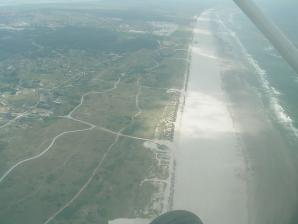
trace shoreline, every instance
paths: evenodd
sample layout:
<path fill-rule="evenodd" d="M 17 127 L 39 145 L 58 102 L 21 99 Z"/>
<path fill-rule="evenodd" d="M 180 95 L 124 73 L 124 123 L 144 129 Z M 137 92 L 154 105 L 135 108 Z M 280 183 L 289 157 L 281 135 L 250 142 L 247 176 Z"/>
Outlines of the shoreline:
<path fill-rule="evenodd" d="M 297 211 L 297 193 L 298 180 L 294 163 L 291 152 L 291 148 L 280 130 L 271 116 L 275 116 L 276 111 L 272 111 L 272 105 L 267 105 L 264 101 L 264 97 L 268 100 L 265 89 L 271 89 L 270 83 L 265 80 L 265 73 L 258 64 L 258 62 L 248 52 L 232 28 L 228 29 L 222 19 L 218 17 L 217 40 L 218 51 L 225 65 L 222 71 L 223 87 L 226 91 L 229 103 L 229 108 L 235 125 L 239 131 L 239 137 L 244 146 L 243 155 L 247 162 L 248 170 L 247 182 L 248 184 L 248 201 L 249 223 L 254 223 L 258 224 L 267 223 L 291 223 Z M 230 51 L 220 46 L 230 45 Z M 269 99 L 272 103 L 271 97 L 269 93 Z M 234 55 L 238 55 L 236 61 Z M 222 14 L 221 17 L 226 18 Z"/>
<path fill-rule="evenodd" d="M 196 22 L 194 22 L 192 32 L 192 36 L 190 44 L 188 48 L 187 54 L 187 58 L 186 60 L 188 61 L 186 69 L 184 76 L 183 86 L 181 90 L 181 94 L 179 98 L 176 114 L 176 119 L 174 123 L 173 138 L 173 143 L 171 147 L 172 153 L 171 164 L 172 162 L 172 168 L 168 170 L 171 173 L 169 178 L 170 180 L 170 185 L 169 189 L 170 189 L 169 197 L 165 197 L 168 202 L 168 204 L 167 208 L 162 212 L 173 211 L 174 201 L 175 188 L 176 168 L 175 152 L 177 149 L 177 145 L 175 144 L 175 140 L 177 137 L 177 130 L 179 129 L 182 122 L 181 119 L 182 119 L 183 111 L 185 104 L 187 90 L 189 82 L 190 69 L 191 63 L 192 53 L 192 49 L 194 37 L 194 31 L 196 24 Z"/>
<path fill-rule="evenodd" d="M 200 216 L 205 223 L 246 223 L 247 217 L 246 210 L 246 183 L 238 176 L 245 172 L 245 165 L 235 136 L 236 132 L 232 123 L 231 116 L 227 110 L 227 105 L 221 85 L 220 70 L 215 52 L 214 45 L 215 41 L 209 26 L 210 19 L 208 17 L 211 10 L 203 12 L 197 19 L 197 24 L 194 30 L 194 36 L 191 48 L 191 64 L 190 62 L 188 81 L 185 90 L 184 103 L 180 104 L 177 119 L 177 125 L 174 139 L 176 147 L 174 155 L 176 164 L 174 194 L 174 209 L 185 209 L 193 212 Z M 237 208 L 233 209 L 234 203 L 238 204 Z M 224 149 L 227 155 L 222 154 Z M 226 124 L 227 130 L 223 128 Z M 218 116 L 218 121 L 214 116 Z M 200 31 L 196 33 L 196 29 Z M 238 170 L 241 174 L 237 174 Z"/>

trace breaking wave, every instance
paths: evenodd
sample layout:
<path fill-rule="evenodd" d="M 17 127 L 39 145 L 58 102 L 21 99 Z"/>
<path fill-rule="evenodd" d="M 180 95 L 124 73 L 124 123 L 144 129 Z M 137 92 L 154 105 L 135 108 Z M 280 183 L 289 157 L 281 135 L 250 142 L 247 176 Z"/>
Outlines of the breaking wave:
<path fill-rule="evenodd" d="M 269 99 L 270 106 L 273 111 L 274 112 L 277 119 L 286 129 L 290 130 L 293 135 L 297 138 L 298 138 L 298 129 L 295 127 L 294 122 L 290 116 L 288 115 L 286 111 L 282 106 L 278 97 L 281 93 L 279 92 L 273 87 L 270 84 L 267 77 L 267 72 L 263 69 L 262 69 L 258 63 L 253 57 L 251 54 L 249 54 L 247 50 L 242 43 L 236 34 L 232 31 L 224 24 L 222 20 L 218 18 L 218 21 L 222 28 L 234 38 L 236 42 L 239 46 L 242 51 L 242 52 L 246 57 L 249 63 L 254 69 L 258 75 L 262 86 L 267 95 L 268 95 Z"/>
<path fill-rule="evenodd" d="M 286 128 L 292 131 L 294 135 L 298 138 L 298 130 L 294 125 L 294 123 L 292 119 L 281 105 L 279 101 L 278 97 L 280 94 L 280 92 L 276 91 L 276 89 L 270 86 L 270 84 L 267 78 L 267 72 L 261 68 L 255 59 L 249 54 L 248 54 L 246 50 L 246 55 L 249 62 L 255 70 L 259 76 L 262 86 L 269 97 L 269 99 L 270 105 L 276 116 L 279 122 L 283 124 Z"/>

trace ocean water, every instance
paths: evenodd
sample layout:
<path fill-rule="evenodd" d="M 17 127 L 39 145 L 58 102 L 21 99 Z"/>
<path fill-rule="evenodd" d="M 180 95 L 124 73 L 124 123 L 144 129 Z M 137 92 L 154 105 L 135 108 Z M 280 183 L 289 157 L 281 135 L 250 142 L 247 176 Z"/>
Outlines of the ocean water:
<path fill-rule="evenodd" d="M 298 75 L 285 61 L 273 47 L 271 44 L 254 26 L 244 15 L 239 12 L 238 13 L 234 13 L 233 18 L 226 19 L 225 24 L 230 30 L 241 48 L 242 52 L 247 55 L 248 62 L 253 68 L 258 76 L 260 87 L 264 103 L 267 107 L 270 118 L 279 126 L 280 130 L 292 143 L 294 148 L 298 141 Z M 287 31 L 286 33 L 293 42 L 298 42 L 298 32 L 296 37 L 294 31 L 292 31 L 291 36 Z M 281 26 L 287 23 L 292 22 L 284 18 L 283 23 L 278 24 L 283 31 L 286 28 Z M 291 25 L 294 30 L 296 30 L 294 24 L 287 24 L 288 29 Z M 278 15 L 275 14 L 273 18 L 278 18 Z M 297 147 L 297 154 L 298 152 L 298 145 Z"/>
<path fill-rule="evenodd" d="M 298 179 L 297 181 L 298 166 L 298 76 L 266 39 L 244 15 L 240 10 L 235 8 L 222 10 L 215 18 L 217 22 L 217 32 L 220 37 L 225 40 L 219 48 L 226 48 L 225 52 L 230 54 L 236 64 L 242 64 L 245 68 L 245 75 L 241 77 L 241 69 L 230 72 L 233 77 L 246 80 L 240 84 L 246 83 L 247 87 L 243 86 L 243 91 L 249 91 L 254 95 L 255 101 L 261 102 L 258 107 L 248 106 L 246 101 L 239 103 L 245 109 L 235 108 L 236 113 L 245 111 L 238 120 L 244 126 L 244 130 L 248 130 L 245 126 L 249 126 L 251 122 L 245 122 L 249 119 L 244 115 L 253 115 L 256 110 L 256 119 L 252 116 L 250 118 L 257 123 L 265 125 L 261 132 L 257 132 L 257 126 L 252 122 L 253 127 L 250 133 L 242 136 L 249 162 L 252 166 L 251 179 L 248 183 L 250 186 L 249 202 L 250 216 L 252 219 L 250 223 L 298 223 Z M 229 84 L 229 88 L 238 88 L 238 92 L 231 90 L 231 94 L 236 99 L 235 95 L 241 92 L 241 88 Z M 298 34 L 296 39 L 293 30 L 292 33 L 287 32 L 294 43 L 298 41 Z M 295 27 L 294 23 L 289 25 L 290 20 L 282 20 L 287 22 L 287 27 Z"/>

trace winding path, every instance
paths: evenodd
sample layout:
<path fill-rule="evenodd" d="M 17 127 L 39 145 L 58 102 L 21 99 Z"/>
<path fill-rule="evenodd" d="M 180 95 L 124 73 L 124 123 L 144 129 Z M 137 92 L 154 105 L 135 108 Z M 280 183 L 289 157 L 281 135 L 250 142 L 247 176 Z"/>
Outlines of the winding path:
<path fill-rule="evenodd" d="M 96 129 L 112 134 L 116 136 L 114 142 L 110 145 L 97 165 L 89 177 L 86 182 L 70 200 L 65 203 L 62 207 L 48 218 L 43 224 L 47 224 L 54 220 L 57 216 L 74 202 L 89 185 L 92 181 L 97 172 L 103 164 L 108 155 L 118 141 L 120 137 L 125 137 L 137 140 L 153 142 L 158 144 L 163 141 L 149 139 L 128 135 L 122 133 L 126 127 L 123 128 L 118 132 L 102 127 L 100 127 L 86 121 L 73 117 L 73 115 L 83 104 L 86 96 L 94 94 L 101 94 L 105 93 L 110 92 L 118 88 L 118 86 L 121 81 L 121 76 L 116 82 L 115 80 L 113 87 L 103 91 L 93 91 L 83 94 L 81 97 L 80 103 L 76 106 L 68 114 L 63 116 L 58 117 L 72 120 L 83 124 L 88 126 L 87 128 L 63 132 L 59 134 L 54 137 L 49 145 L 43 151 L 36 155 L 18 162 L 5 172 L 0 178 L 0 184 L 17 168 L 26 163 L 32 161 L 41 157 L 51 150 L 57 141 L 59 139 L 66 135 L 76 133 L 90 131 Z M 142 85 L 140 84 L 141 76 L 137 81 L 137 92 L 135 98 L 135 104 L 137 111 L 132 117 L 132 123 L 143 111 L 139 104 L 139 97 L 141 93 Z M 16 120 L 27 115 L 25 113 L 18 116 L 0 127 L 0 129 L 7 126 Z M 149 71 L 152 71 L 160 66 L 160 62 L 156 61 L 156 64 L 149 69 Z M 152 179 L 147 179 L 143 181 L 156 181 L 163 182 L 162 180 Z M 173 89 L 165 89 L 168 91 Z"/>
<path fill-rule="evenodd" d="M 99 169 L 102 165 L 109 153 L 117 142 L 118 142 L 120 135 L 117 135 L 114 141 L 109 147 L 96 167 L 93 171 L 91 175 L 88 179 L 87 181 L 73 197 L 62 207 L 56 212 L 47 219 L 43 224 L 47 224 L 49 223 L 57 217 L 61 212 L 72 204 L 81 194 L 89 185 L 93 179 Z"/>
<path fill-rule="evenodd" d="M 73 133 L 82 132 L 93 130 L 96 126 L 96 125 L 90 123 L 76 118 L 72 117 L 72 114 L 80 107 L 81 107 L 84 101 L 85 96 L 93 94 L 100 94 L 112 91 L 117 88 L 121 80 L 121 78 L 119 78 L 114 84 L 113 88 L 108 89 L 104 91 L 98 92 L 95 91 L 89 92 L 83 95 L 80 102 L 68 115 L 64 116 L 60 116 L 60 118 L 66 118 L 75 121 L 79 122 L 88 126 L 89 126 L 89 128 L 67 131 L 61 133 L 54 137 L 49 146 L 43 150 L 43 151 L 36 155 L 18 162 L 5 172 L 0 178 L 0 185 L 8 175 L 14 170 L 21 165 L 30 161 L 37 159 L 41 157 L 49 151 L 54 145 L 58 139 L 67 134 Z M 20 117 L 25 115 L 23 114 L 22 114 L 15 118 L 14 120 L 15 120 Z M 8 123 L 5 125 L 8 125 L 9 121 Z M 10 121 L 13 122 L 13 120 Z"/>
<path fill-rule="evenodd" d="M 88 131 L 94 129 L 95 127 L 91 126 L 93 127 L 88 127 L 90 128 L 76 130 L 63 132 L 58 135 L 55 137 L 53 139 L 49 146 L 40 153 L 39 154 L 29 158 L 25 159 L 21 161 L 20 161 L 14 165 L 2 175 L 0 179 L 0 183 L 15 169 L 21 165 L 27 162 L 37 159 L 41 157 L 45 154 L 53 147 L 57 140 L 58 139 L 63 136 L 67 134 L 73 133 L 82 132 Z"/>
<path fill-rule="evenodd" d="M 19 115 L 11 120 L 7 122 L 1 126 L 0 125 L 0 129 L 7 127 L 9 125 L 20 118 L 26 116 L 27 114 L 28 113 L 24 113 L 20 115 Z"/>
<path fill-rule="evenodd" d="M 114 141 L 109 147 L 98 164 L 93 171 L 90 177 L 89 177 L 87 181 L 71 199 L 63 206 L 56 212 L 47 219 L 43 224 L 47 224 L 51 222 L 53 220 L 62 212 L 74 202 L 89 185 L 92 181 L 97 172 L 104 162 L 106 158 L 114 146 L 118 141 L 121 136 L 133 138 L 133 139 L 144 140 L 146 139 L 140 138 L 121 134 L 126 127 L 123 127 L 119 132 L 115 132 L 104 128 L 100 128 L 98 129 L 103 130 L 116 135 L 116 137 Z M 142 110 L 139 105 L 139 97 L 141 89 L 140 84 L 140 77 L 137 81 L 137 87 L 138 89 L 135 98 L 135 104 L 137 109 L 137 113 L 133 115 L 131 123 L 135 121 L 133 120 L 142 113 Z M 72 111 L 67 116 L 68 118 L 78 120 L 71 116 L 73 113 L 75 111 L 82 105 L 84 100 L 84 96 L 85 96 L 91 93 L 86 93 L 88 94 L 83 95 L 81 99 L 81 103 Z M 114 88 L 110 89 L 110 91 L 114 89 L 119 85 L 120 79 L 114 84 Z M 95 93 L 102 93 L 100 92 L 92 92 Z M 95 127 L 97 127 L 92 124 L 90 124 L 94 126 Z"/>

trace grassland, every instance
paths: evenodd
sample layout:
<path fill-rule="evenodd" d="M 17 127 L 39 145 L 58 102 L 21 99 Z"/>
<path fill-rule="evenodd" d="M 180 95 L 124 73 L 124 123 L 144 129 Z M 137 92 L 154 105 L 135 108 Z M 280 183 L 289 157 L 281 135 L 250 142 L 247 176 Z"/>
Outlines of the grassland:
<path fill-rule="evenodd" d="M 79 4 L 69 5 L 31 5 L 21 8 L 8 7 L 3 9 L 5 26 L 1 28 L 0 83 L 0 223 L 10 224 L 27 223 L 33 224 L 48 223 L 105 223 L 115 218 L 153 217 L 160 213 L 164 205 L 160 195 L 165 188 L 155 184 L 156 180 L 166 182 L 169 177 L 169 147 L 159 144 L 157 148 L 144 147 L 149 142 L 154 145 L 160 141 L 171 141 L 177 108 L 187 66 L 187 51 L 191 38 L 191 17 L 186 14 L 179 14 L 175 19 L 157 11 L 144 10 L 144 15 L 131 13 L 127 6 L 121 11 L 111 3 L 90 7 Z"/>

